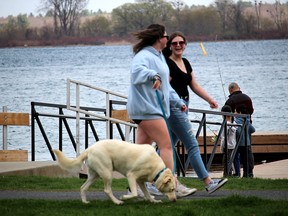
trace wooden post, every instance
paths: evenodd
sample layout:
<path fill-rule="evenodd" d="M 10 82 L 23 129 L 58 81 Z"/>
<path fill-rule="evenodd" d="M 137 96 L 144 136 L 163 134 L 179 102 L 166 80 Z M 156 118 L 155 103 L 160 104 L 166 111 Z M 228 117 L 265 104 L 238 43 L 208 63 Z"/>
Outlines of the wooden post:
<path fill-rule="evenodd" d="M 3 125 L 3 150 L 7 150 L 7 146 L 8 146 L 7 142 L 7 138 L 8 134 L 7 125 Z M 7 112 L 7 106 L 3 106 L 3 112 Z"/>
<path fill-rule="evenodd" d="M 28 151 L 26 150 L 8 150 L 8 144 L 7 140 L 8 136 L 8 125 L 21 126 L 29 126 L 29 113 L 8 113 L 7 111 L 7 107 L 3 107 L 3 111 L 0 115 L 0 125 L 3 125 L 3 150 L 0 151 L 0 161 L 27 161 L 28 159 Z"/>

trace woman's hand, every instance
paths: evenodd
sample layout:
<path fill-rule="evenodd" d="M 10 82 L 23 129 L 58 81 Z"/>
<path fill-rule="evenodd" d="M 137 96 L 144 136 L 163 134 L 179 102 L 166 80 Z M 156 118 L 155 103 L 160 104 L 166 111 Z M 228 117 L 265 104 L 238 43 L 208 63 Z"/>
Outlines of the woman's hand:
<path fill-rule="evenodd" d="M 153 84 L 152 88 L 155 89 L 159 89 L 161 85 L 161 78 L 159 74 L 157 73 L 153 78 Z"/>
<path fill-rule="evenodd" d="M 218 103 L 214 100 L 213 99 L 209 100 L 208 104 L 209 103 L 211 108 L 218 108 Z"/>
<path fill-rule="evenodd" d="M 186 105 L 182 105 L 184 106 L 180 106 L 182 107 L 180 108 L 182 112 L 186 112 L 187 110 L 187 106 Z"/>
<path fill-rule="evenodd" d="M 154 83 L 152 87 L 154 89 L 160 89 L 161 84 L 161 80 L 157 79 L 154 81 Z"/>

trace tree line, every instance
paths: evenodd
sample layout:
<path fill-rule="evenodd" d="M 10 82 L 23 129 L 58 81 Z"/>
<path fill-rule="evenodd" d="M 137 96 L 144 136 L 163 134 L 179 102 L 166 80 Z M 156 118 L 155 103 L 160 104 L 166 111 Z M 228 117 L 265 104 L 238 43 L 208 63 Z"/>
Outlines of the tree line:
<path fill-rule="evenodd" d="M 2 47 L 23 45 L 23 43 L 29 45 L 48 45 L 81 44 L 100 44 L 109 41 L 117 41 L 121 40 L 132 41 L 130 33 L 146 27 L 152 23 L 160 23 L 166 26 L 167 32 L 181 31 L 187 36 L 188 40 L 216 40 L 251 39 L 263 39 L 288 38 L 288 3 L 282 4 L 279 0 L 275 0 L 275 4 L 264 4 L 260 1 L 248 2 L 228 0 L 217 0 L 209 6 L 197 6 L 193 5 L 189 8 L 183 1 L 177 0 L 170 1 L 160 0 L 136 0 L 135 3 L 127 3 L 113 9 L 111 13 L 105 13 L 100 10 L 96 12 L 86 10 L 88 0 L 42 0 L 41 9 L 45 14 L 45 18 L 49 17 L 53 22 L 40 27 L 30 27 L 28 17 L 34 15 L 20 14 L 16 17 L 9 16 L 6 22 L 0 24 L 0 46 Z"/>

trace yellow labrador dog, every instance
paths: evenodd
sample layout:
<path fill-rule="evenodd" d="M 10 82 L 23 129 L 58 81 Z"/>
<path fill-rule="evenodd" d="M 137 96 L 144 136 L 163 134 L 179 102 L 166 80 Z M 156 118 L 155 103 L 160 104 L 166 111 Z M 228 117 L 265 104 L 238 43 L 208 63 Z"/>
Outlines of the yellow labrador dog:
<path fill-rule="evenodd" d="M 155 200 L 148 192 L 145 185 L 145 182 L 155 182 L 155 185 L 158 190 L 167 195 L 168 199 L 172 201 L 176 201 L 175 188 L 175 183 L 174 178 L 170 169 L 166 168 L 164 163 L 153 147 L 147 144 L 142 144 L 140 145 L 118 140 L 103 140 L 97 142 L 88 148 L 75 159 L 67 158 L 60 150 L 53 150 L 57 157 L 57 160 L 61 168 L 73 173 L 78 173 L 82 166 L 84 160 L 86 160 L 86 164 L 88 168 L 88 180 L 81 186 L 80 190 L 82 202 L 87 203 L 86 192 L 90 186 L 94 183 L 97 177 L 102 177 L 104 184 L 104 191 L 111 200 L 116 204 L 122 204 L 124 200 L 131 199 L 137 197 L 137 184 L 139 185 L 144 194 L 145 198 L 151 202 L 161 202 L 161 200 Z M 111 187 L 113 176 L 113 171 L 117 171 L 127 177 L 130 189 L 131 189 L 131 194 L 123 195 L 120 200 L 113 195 Z"/>

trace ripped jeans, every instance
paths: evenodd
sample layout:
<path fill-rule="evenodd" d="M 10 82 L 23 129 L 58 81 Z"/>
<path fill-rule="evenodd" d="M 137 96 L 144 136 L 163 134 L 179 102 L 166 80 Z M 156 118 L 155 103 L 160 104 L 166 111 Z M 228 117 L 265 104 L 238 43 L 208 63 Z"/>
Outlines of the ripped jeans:
<path fill-rule="evenodd" d="M 174 145 L 176 144 L 179 138 L 184 145 L 184 146 L 188 155 L 188 159 L 192 167 L 195 171 L 199 179 L 203 180 L 204 179 L 208 177 L 209 175 L 205 167 L 201 157 L 199 149 L 198 142 L 192 130 L 192 125 L 188 118 L 188 114 L 175 107 L 170 107 L 170 116 L 168 119 L 168 121 L 170 125 Z"/>

